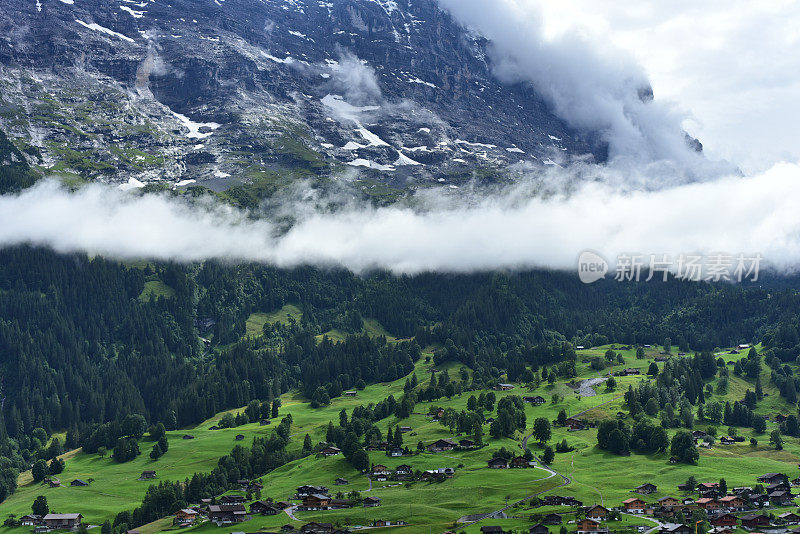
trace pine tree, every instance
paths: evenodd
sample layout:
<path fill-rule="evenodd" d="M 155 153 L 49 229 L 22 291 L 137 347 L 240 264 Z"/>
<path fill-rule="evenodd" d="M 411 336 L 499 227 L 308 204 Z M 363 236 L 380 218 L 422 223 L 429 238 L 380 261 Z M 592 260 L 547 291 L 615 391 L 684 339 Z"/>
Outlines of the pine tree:
<path fill-rule="evenodd" d="M 483 446 L 483 433 L 482 426 L 479 421 L 476 420 L 474 424 L 472 437 L 475 444 L 475 446 L 479 447 Z"/>

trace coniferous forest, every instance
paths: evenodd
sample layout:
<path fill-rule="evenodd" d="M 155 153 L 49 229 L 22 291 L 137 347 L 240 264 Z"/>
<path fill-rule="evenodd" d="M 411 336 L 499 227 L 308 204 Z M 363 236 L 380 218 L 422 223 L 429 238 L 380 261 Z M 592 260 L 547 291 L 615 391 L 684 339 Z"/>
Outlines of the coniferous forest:
<path fill-rule="evenodd" d="M 568 376 L 577 345 L 662 343 L 667 338 L 682 351 L 700 351 L 758 340 L 767 348 L 766 361 L 793 362 L 800 352 L 797 318 L 800 313 L 800 297 L 786 278 L 765 279 L 753 286 L 678 282 L 625 284 L 609 280 L 586 286 L 570 273 L 536 272 L 459 275 L 429 274 L 399 277 L 380 272 L 361 277 L 344 270 L 307 268 L 284 270 L 262 265 L 124 263 L 80 254 L 59 254 L 40 248 L 20 247 L 0 251 L 0 369 L 2 400 L 0 415 L 0 500 L 14 490 L 17 471 L 27 469 L 37 460 L 51 461 L 63 448 L 114 449 L 129 434 L 129 415 L 141 416 L 143 427 L 161 422 L 169 430 L 201 421 L 222 410 L 244 406 L 254 400 L 267 401 L 295 387 L 315 404 L 325 404 L 346 390 L 381 381 L 395 380 L 410 373 L 422 347 L 437 344 L 436 361 L 456 360 L 472 368 L 475 386 L 492 386 L 503 373 L 512 381 L 528 368 L 546 366 Z M 246 322 L 251 313 L 273 311 L 291 303 L 302 310 L 302 319 L 265 326 L 261 337 L 246 336 Z M 374 319 L 401 342 L 388 344 L 385 338 L 364 333 L 364 319 Z M 789 397 L 797 391 L 793 379 L 775 365 L 774 380 Z M 154 281 L 171 289 L 170 293 L 141 299 L 147 283 Z M 697 385 L 684 394 L 690 398 L 702 393 L 702 358 L 697 365 Z M 66 430 L 66 442 L 44 447 L 48 434 Z M 643 390 L 629 393 L 644 410 L 652 392 Z M 344 337 L 339 343 L 319 336 L 334 329 Z M 747 413 L 728 415 L 747 420 Z"/>

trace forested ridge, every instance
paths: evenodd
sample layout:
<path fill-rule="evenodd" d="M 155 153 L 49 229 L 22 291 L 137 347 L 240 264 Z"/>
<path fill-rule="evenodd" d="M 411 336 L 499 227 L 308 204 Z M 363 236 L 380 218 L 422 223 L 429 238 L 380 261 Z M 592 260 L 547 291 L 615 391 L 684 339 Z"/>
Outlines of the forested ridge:
<path fill-rule="evenodd" d="M 36 458 L 51 456 L 33 431 L 66 431 L 68 448 L 88 442 L 112 449 L 120 438 L 119 423 L 129 414 L 141 414 L 148 423 L 163 422 L 169 429 L 197 423 L 222 410 L 271 399 L 295 387 L 321 405 L 344 391 L 375 382 L 394 380 L 409 373 L 422 348 L 434 344 L 436 360 L 459 360 L 474 370 L 474 382 L 490 386 L 505 374 L 510 380 L 526 369 L 565 361 L 556 371 L 567 376 L 576 345 L 661 343 L 667 337 L 682 350 L 710 350 L 715 347 L 763 340 L 773 356 L 786 363 L 800 355 L 797 327 L 800 297 L 786 278 L 768 279 L 756 287 L 681 282 L 624 284 L 608 280 L 586 286 L 570 273 L 536 272 L 459 275 L 429 274 L 395 277 L 382 272 L 360 277 L 343 270 L 323 270 L 307 267 L 285 270 L 262 265 L 125 263 L 79 254 L 62 255 L 40 248 L 22 247 L 0 250 L 0 370 L 2 397 L 0 416 L 1 491 L 13 490 L 11 470 L 27 469 Z M 260 336 L 246 337 L 247 320 L 253 312 L 272 312 L 290 303 L 302 310 L 302 319 L 274 325 L 267 323 Z M 398 342 L 364 333 L 364 318 L 376 319 Z M 141 299 L 146 284 L 157 282 L 171 289 L 169 295 Z M 315 336 L 336 330 L 344 339 L 338 343 Z"/>

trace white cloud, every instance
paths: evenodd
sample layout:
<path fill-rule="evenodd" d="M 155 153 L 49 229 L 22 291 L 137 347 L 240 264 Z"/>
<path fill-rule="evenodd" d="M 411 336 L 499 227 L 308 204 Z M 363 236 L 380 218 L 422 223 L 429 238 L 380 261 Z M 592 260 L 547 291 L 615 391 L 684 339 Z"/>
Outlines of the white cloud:
<path fill-rule="evenodd" d="M 797 161 L 800 157 L 800 131 L 795 120 L 800 114 L 800 3 L 793 0 L 712 0 L 702 1 L 621 0 L 616 2 L 598 2 L 590 0 L 566 0 L 555 2 L 536 0 L 500 0 L 500 4 L 512 3 L 523 18 L 541 19 L 542 36 L 548 42 L 574 39 L 577 34 L 603 52 L 611 46 L 624 51 L 640 65 L 652 83 L 657 100 L 667 99 L 677 103 L 687 118 L 684 124 L 688 131 L 700 139 L 710 157 L 732 161 L 748 173 L 761 171 L 780 161 Z M 443 5 L 455 5 L 458 0 L 441 0 Z"/>
<path fill-rule="evenodd" d="M 439 0 L 440 4 L 465 26 L 487 37 L 491 43 L 489 50 L 495 75 L 503 81 L 529 83 L 550 103 L 556 113 L 574 128 L 587 132 L 596 132 L 609 146 L 609 157 L 615 165 L 648 164 L 660 161 L 668 161 L 680 165 L 672 170 L 684 172 L 689 180 L 708 176 L 705 159 L 688 148 L 681 126 L 682 116 L 668 103 L 647 99 L 650 87 L 645 73 L 632 56 L 607 42 L 590 38 L 579 32 L 562 32 L 554 35 L 547 32 L 544 20 L 536 3 L 513 0 L 499 0 L 489 3 L 482 0 Z"/>
<path fill-rule="evenodd" d="M 595 249 L 610 259 L 623 252 L 648 254 L 713 253 L 761 253 L 772 266 L 791 269 L 800 264 L 800 226 L 795 199 L 800 197 L 800 165 L 782 164 L 751 178 L 729 177 L 717 181 L 685 185 L 661 191 L 622 192 L 607 183 L 589 182 L 567 194 L 557 193 L 572 182 L 573 176 L 534 175 L 515 189 L 486 197 L 470 196 L 464 189 L 443 199 L 446 190 L 437 190 L 422 198 L 414 209 L 402 206 L 378 208 L 352 205 L 334 212 L 313 207 L 325 204 L 312 198 L 281 210 L 303 214 L 292 228 L 281 235 L 270 221 L 249 219 L 242 213 L 214 204 L 193 205 L 165 196 L 129 194 L 107 186 L 93 185 L 71 194 L 50 181 L 15 196 L 0 197 L 0 247 L 30 242 L 64 252 L 83 251 L 114 257 L 190 261 L 212 258 L 263 262 L 285 267 L 307 264 L 343 266 L 358 272 L 380 267 L 401 274 L 428 271 L 460 272 L 509 268 L 540 268 L 573 269 L 580 250 Z M 532 192 L 542 190 L 543 180 L 555 184 L 556 178 L 563 180 L 549 194 L 532 197 Z"/>

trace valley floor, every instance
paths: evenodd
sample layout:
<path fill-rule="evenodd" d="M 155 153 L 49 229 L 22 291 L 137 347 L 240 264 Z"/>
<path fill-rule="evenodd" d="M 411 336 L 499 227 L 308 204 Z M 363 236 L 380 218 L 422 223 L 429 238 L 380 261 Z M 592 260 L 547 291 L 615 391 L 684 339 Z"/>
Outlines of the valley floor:
<path fill-rule="evenodd" d="M 549 469 L 540 467 L 524 469 L 488 469 L 487 462 L 497 448 L 504 447 L 518 455 L 536 417 L 555 419 L 559 411 L 590 421 L 616 417 L 619 411 L 627 412 L 622 397 L 629 385 L 649 378 L 644 374 L 658 351 L 649 349 L 645 359 L 636 359 L 634 350 L 621 350 L 626 362 L 613 368 L 639 368 L 643 374 L 617 377 L 616 389 L 608 391 L 603 383 L 594 384 L 595 396 L 581 395 L 567 383 L 541 384 L 536 390 L 517 383 L 512 391 L 495 391 L 498 400 L 507 395 L 541 395 L 547 400 L 543 406 L 525 405 L 528 429 L 512 438 L 492 440 L 484 427 L 486 446 L 477 450 L 416 453 L 411 456 L 391 458 L 381 451 L 370 452 L 370 462 L 393 468 L 404 463 L 420 470 L 454 467 L 455 476 L 440 483 L 419 482 L 405 483 L 372 481 L 351 467 L 341 455 L 330 457 L 310 456 L 288 464 L 261 477 L 262 497 L 278 501 L 291 499 L 298 485 L 326 485 L 333 493 L 354 491 L 382 499 L 379 507 L 321 511 L 294 511 L 295 521 L 286 512 L 273 516 L 255 516 L 247 522 L 222 528 L 206 523 L 183 530 L 218 532 L 275 531 L 287 523 L 298 527 L 310 521 L 331 523 L 343 527 L 370 526 L 375 520 L 404 521 L 409 525 L 400 528 L 409 534 L 454 531 L 476 534 L 483 525 L 500 525 L 505 530 L 525 530 L 535 523 L 530 514 L 550 512 L 555 508 L 529 508 L 526 499 L 543 493 L 575 497 L 587 505 L 600 504 L 608 508 L 619 507 L 635 487 L 646 482 L 658 485 L 658 492 L 641 497 L 650 504 L 667 495 L 682 497 L 676 487 L 692 475 L 700 482 L 716 482 L 725 477 L 729 488 L 755 485 L 757 476 L 771 471 L 796 476 L 800 446 L 797 439 L 786 437 L 783 450 L 775 451 L 767 442 L 775 423 L 769 422 L 766 434 L 757 435 L 757 447 L 747 441 L 729 446 L 716 443 L 711 450 L 702 449 L 697 466 L 669 463 L 669 453 L 620 457 L 596 448 L 596 428 L 576 431 L 554 426 L 551 445 L 566 439 L 574 451 L 557 454 Z M 97 525 L 139 505 L 150 482 L 137 480 L 143 470 L 156 470 L 158 480 L 183 480 L 195 472 L 209 471 L 238 443 L 248 444 L 253 437 L 270 435 L 272 428 L 254 423 L 228 429 L 208 430 L 225 414 L 221 413 L 194 428 L 168 432 L 170 450 L 156 462 L 147 456 L 151 443 L 141 443 L 142 454 L 134 460 L 120 465 L 107 458 L 71 451 L 65 455 L 66 469 L 59 477 L 64 487 L 52 488 L 33 482 L 29 471 L 21 475 L 17 492 L 0 506 L 0 516 L 29 514 L 36 495 L 45 495 L 52 510 L 62 513 L 80 512 L 89 524 Z M 367 386 L 354 397 L 334 398 L 330 405 L 312 410 L 307 400 L 294 393 L 283 395 L 280 415 L 293 414 L 291 450 L 300 450 L 306 432 L 314 443 L 324 441 L 328 421 L 338 423 L 340 410 L 378 402 L 391 394 L 400 399 L 406 378 L 394 382 Z M 448 429 L 426 415 L 432 406 L 463 410 L 474 391 L 432 402 L 418 402 L 411 417 L 399 420 L 393 416 L 376 424 L 383 430 L 389 425 L 409 426 L 413 430 L 403 434 L 404 444 L 415 450 L 419 440 L 426 445 L 438 439 L 455 437 Z M 768 370 L 764 366 L 762 380 L 766 396 L 755 413 L 772 415 L 790 410 L 770 383 Z M 653 519 L 624 515 L 621 520 L 608 523 L 613 531 L 636 531 L 639 526 L 649 530 L 657 526 Z M 603 354 L 608 347 L 578 351 L 578 381 L 601 377 L 582 360 Z M 740 400 L 752 384 L 732 375 L 726 394 L 714 394 L 714 400 Z M 490 519 L 468 524 L 456 523 L 461 516 L 490 513 L 504 509 L 509 519 Z M 426 386 L 433 364 L 425 362 L 431 352 L 427 349 L 415 367 L 421 388 Z M 170 518 L 136 529 L 142 534 L 173 530 Z M 451 363 L 436 367 L 457 381 L 462 365 Z M 0 534 L 28 531 L 30 527 L 1 528 Z M 72 479 L 92 481 L 88 487 L 70 487 Z M 536 456 L 543 451 L 532 439 L 526 442 Z M 576 525 L 566 523 L 576 517 L 565 514 L 565 526 L 572 532 Z M 350 481 L 346 486 L 333 485 L 339 476 Z M 749 439 L 752 430 L 740 428 L 740 433 Z M 698 421 L 694 428 L 705 429 L 710 425 Z M 236 434 L 245 434 L 244 442 L 235 441 Z M 725 353 L 726 359 L 744 357 Z M 561 526 L 550 526 L 551 533 L 559 530 Z M 194 435 L 194 439 L 183 439 L 184 434 Z M 552 402 L 555 393 L 562 399 Z"/>

